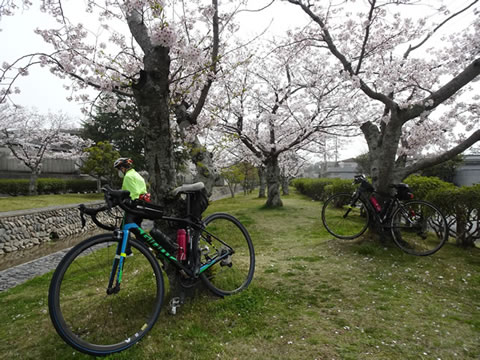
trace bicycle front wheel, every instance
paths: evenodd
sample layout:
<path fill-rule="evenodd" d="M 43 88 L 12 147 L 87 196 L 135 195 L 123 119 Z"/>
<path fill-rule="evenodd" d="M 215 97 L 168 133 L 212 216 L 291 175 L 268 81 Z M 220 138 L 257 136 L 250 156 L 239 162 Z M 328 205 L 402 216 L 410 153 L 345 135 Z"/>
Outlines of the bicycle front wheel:
<path fill-rule="evenodd" d="M 79 351 L 92 355 L 105 355 L 124 350 L 135 344 L 152 328 L 160 313 L 164 290 L 163 277 L 158 263 L 149 250 L 135 239 L 129 240 L 132 254 L 125 259 L 120 290 L 111 294 L 106 294 L 112 268 L 117 252 L 117 247 L 121 241 L 107 233 L 89 238 L 73 248 L 67 253 L 58 266 L 51 281 L 48 300 L 51 319 L 56 330 L 63 340 Z"/>
<path fill-rule="evenodd" d="M 397 246 L 407 253 L 419 256 L 431 255 L 440 249 L 445 243 L 448 237 L 448 228 L 446 220 L 441 211 L 432 204 L 421 200 L 415 200 L 400 205 L 393 214 L 391 224 L 391 230 L 393 239 Z"/>
<path fill-rule="evenodd" d="M 248 232 L 244 226 L 234 217 L 228 214 L 222 213 L 215 213 L 208 216 L 204 221 L 204 228 L 200 234 L 198 247 L 200 252 L 201 263 L 200 268 L 201 273 L 200 276 L 205 285 L 216 295 L 223 296 L 234 294 L 246 288 L 250 283 L 254 275 L 255 263 L 255 259 L 254 248 Z"/>
<path fill-rule="evenodd" d="M 367 230 L 369 223 L 369 213 L 363 200 L 358 199 L 353 203 L 352 195 L 348 193 L 337 193 L 326 200 L 322 209 L 322 222 L 328 232 L 332 235 L 340 239 L 344 239 L 349 240 L 354 239 L 362 235 Z"/>

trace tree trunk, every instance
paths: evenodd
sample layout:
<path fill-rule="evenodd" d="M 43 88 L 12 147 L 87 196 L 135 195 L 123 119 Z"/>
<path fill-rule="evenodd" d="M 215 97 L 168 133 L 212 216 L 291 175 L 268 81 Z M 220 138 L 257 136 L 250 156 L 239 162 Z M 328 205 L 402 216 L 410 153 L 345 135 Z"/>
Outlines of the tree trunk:
<path fill-rule="evenodd" d="M 263 165 L 258 168 L 259 182 L 259 198 L 265 198 L 266 196 L 266 171 Z"/>
<path fill-rule="evenodd" d="M 37 195 L 37 184 L 39 173 L 39 172 L 36 168 L 34 171 L 33 169 L 30 175 L 30 178 L 28 190 L 28 194 L 31 196 L 32 195 Z"/>
<path fill-rule="evenodd" d="M 134 96 L 139 110 L 141 124 L 144 130 L 146 164 L 150 178 L 151 190 L 154 203 L 163 206 L 167 215 L 176 216 L 182 216 L 184 208 L 182 202 L 171 197 L 169 193 L 176 185 L 176 171 L 171 133 L 169 98 L 169 87 L 168 83 L 170 60 L 168 48 L 155 47 L 144 55 L 145 70 L 141 71 L 139 81 L 133 87 Z M 166 262 L 165 270 L 169 279 L 171 299 L 180 299 L 180 303 L 184 302 L 186 298 L 194 296 L 196 288 L 185 288 L 183 279 L 175 267 Z M 175 242 L 177 228 L 170 227 L 168 222 L 155 222 L 157 226 Z"/>
<path fill-rule="evenodd" d="M 197 170 L 197 173 L 195 177 L 195 181 L 200 181 L 204 183 L 209 197 L 211 196 L 214 186 L 220 177 L 220 176 L 215 166 L 213 161 L 212 154 L 202 145 L 197 136 L 194 143 L 192 144 L 193 148 L 191 151 L 191 158 L 195 165 Z"/>
<path fill-rule="evenodd" d="M 267 189 L 268 195 L 266 204 L 266 207 L 282 207 L 283 205 L 280 195 L 280 169 L 278 163 L 278 156 L 273 156 L 268 158 L 266 162 L 266 169 Z"/>
<path fill-rule="evenodd" d="M 282 177 L 282 194 L 286 196 L 287 195 L 289 195 L 289 181 L 287 177 Z"/>
<path fill-rule="evenodd" d="M 168 194 L 176 184 L 176 169 L 174 162 L 173 144 L 170 131 L 169 86 L 168 82 L 170 59 L 167 48 L 155 47 L 144 57 L 145 71 L 141 71 L 139 82 L 133 86 L 134 94 L 139 111 L 141 123 L 144 131 L 146 163 L 150 177 L 151 191 L 154 202 L 160 205 L 167 205 Z"/>
<path fill-rule="evenodd" d="M 101 185 L 101 177 L 97 177 L 96 181 L 97 183 L 97 193 L 101 193 L 102 192 Z"/>

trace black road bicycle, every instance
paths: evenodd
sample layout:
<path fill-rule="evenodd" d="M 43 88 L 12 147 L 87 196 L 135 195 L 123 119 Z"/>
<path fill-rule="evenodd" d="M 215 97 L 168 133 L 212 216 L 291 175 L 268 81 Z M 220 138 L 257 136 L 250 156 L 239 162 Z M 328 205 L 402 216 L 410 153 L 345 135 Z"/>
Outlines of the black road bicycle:
<path fill-rule="evenodd" d="M 80 351 L 91 355 L 102 356 L 127 349 L 142 339 L 153 326 L 160 314 L 164 293 L 164 283 L 161 268 L 156 258 L 174 265 L 178 270 L 185 282 L 185 286 L 190 286 L 199 279 L 215 294 L 221 296 L 234 294 L 249 286 L 254 274 L 255 260 L 253 244 L 245 227 L 234 217 L 225 213 L 214 213 L 202 220 L 195 209 L 199 204 L 205 208 L 209 201 L 204 195 L 202 182 L 174 189 L 174 194 L 185 194 L 187 211 L 187 216 L 183 218 L 165 216 L 160 207 L 144 202 L 130 200 L 128 191 L 104 189 L 107 205 L 96 209 L 80 206 L 82 221 L 85 222 L 84 214 L 89 215 L 96 225 L 111 232 L 88 238 L 71 249 L 58 265 L 51 281 L 48 298 L 50 317 L 57 332 L 68 344 Z M 138 219 L 162 219 L 179 228 L 185 238 L 186 249 L 173 247 L 159 230 L 154 228 L 148 235 L 138 224 Z M 125 219 L 134 218 L 137 222 L 125 221 L 121 229 L 98 221 L 97 215 L 117 205 L 125 211 Z"/>
<path fill-rule="evenodd" d="M 390 186 L 396 190 L 395 196 L 380 194 L 388 199 L 382 209 L 374 194 L 378 193 L 363 175 L 355 175 L 353 183 L 359 185 L 353 195 L 349 193 L 337 193 L 326 200 L 322 209 L 322 221 L 327 231 L 332 235 L 340 239 L 350 240 L 361 236 L 373 224 L 385 234 L 390 234 L 396 245 L 406 253 L 421 256 L 431 255 L 440 249 L 448 239 L 448 228 L 446 219 L 439 209 L 434 205 L 426 201 L 420 200 L 413 200 L 413 195 L 409 190 L 408 185 L 401 183 Z"/>

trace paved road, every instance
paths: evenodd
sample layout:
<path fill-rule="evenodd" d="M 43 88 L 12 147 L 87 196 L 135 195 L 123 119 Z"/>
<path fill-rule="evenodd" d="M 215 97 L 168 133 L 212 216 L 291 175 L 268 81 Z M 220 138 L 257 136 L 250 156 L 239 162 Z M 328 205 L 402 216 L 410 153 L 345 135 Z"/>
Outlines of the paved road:
<path fill-rule="evenodd" d="M 20 265 L 1 271 L 0 272 L 0 291 L 3 291 L 20 284 L 30 279 L 44 274 L 55 268 L 65 254 L 70 249 L 65 249 L 60 251 Z"/>
<path fill-rule="evenodd" d="M 56 267 L 66 253 L 70 248 L 68 248 L 42 257 L 20 265 L 15 266 L 6 270 L 0 271 L 0 292 L 1 292 L 25 282 L 30 279 L 44 274 L 56 268 Z M 141 226 L 145 229 L 152 228 L 151 221 L 145 220 Z M 229 196 L 225 195 L 223 196 L 219 196 L 212 200 L 212 201 Z"/>

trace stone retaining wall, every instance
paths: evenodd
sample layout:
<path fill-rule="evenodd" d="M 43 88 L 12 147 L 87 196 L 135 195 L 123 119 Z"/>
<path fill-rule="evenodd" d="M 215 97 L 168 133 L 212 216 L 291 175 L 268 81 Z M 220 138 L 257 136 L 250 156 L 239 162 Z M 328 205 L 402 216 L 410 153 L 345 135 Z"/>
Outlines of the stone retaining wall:
<path fill-rule="evenodd" d="M 31 247 L 52 240 L 60 240 L 72 235 L 81 234 L 96 229 L 95 225 L 92 221 L 87 219 L 87 225 L 82 229 L 81 224 L 80 215 L 77 204 L 72 205 L 60 206 L 29 210 L 5 212 L 0 213 L 0 254 L 7 253 Z M 109 217 L 105 213 L 101 213 L 98 218 L 103 221 L 107 222 Z M 100 206 L 104 201 L 87 204 L 90 207 Z"/>
<path fill-rule="evenodd" d="M 8 253 L 23 249 L 29 248 L 51 240 L 61 240 L 73 235 L 83 234 L 99 228 L 86 215 L 87 224 L 83 229 L 81 226 L 80 214 L 78 208 L 78 204 L 71 205 L 59 206 L 36 209 L 5 212 L 0 212 L 0 254 Z M 228 187 L 215 187 L 210 200 L 212 201 L 231 196 Z M 98 214 L 98 219 L 104 223 L 112 223 L 116 219 L 105 212 Z M 88 203 L 87 207 L 92 207 L 99 206 L 105 202 L 102 201 Z M 118 209 L 115 216 L 122 217 L 122 210 Z"/>

